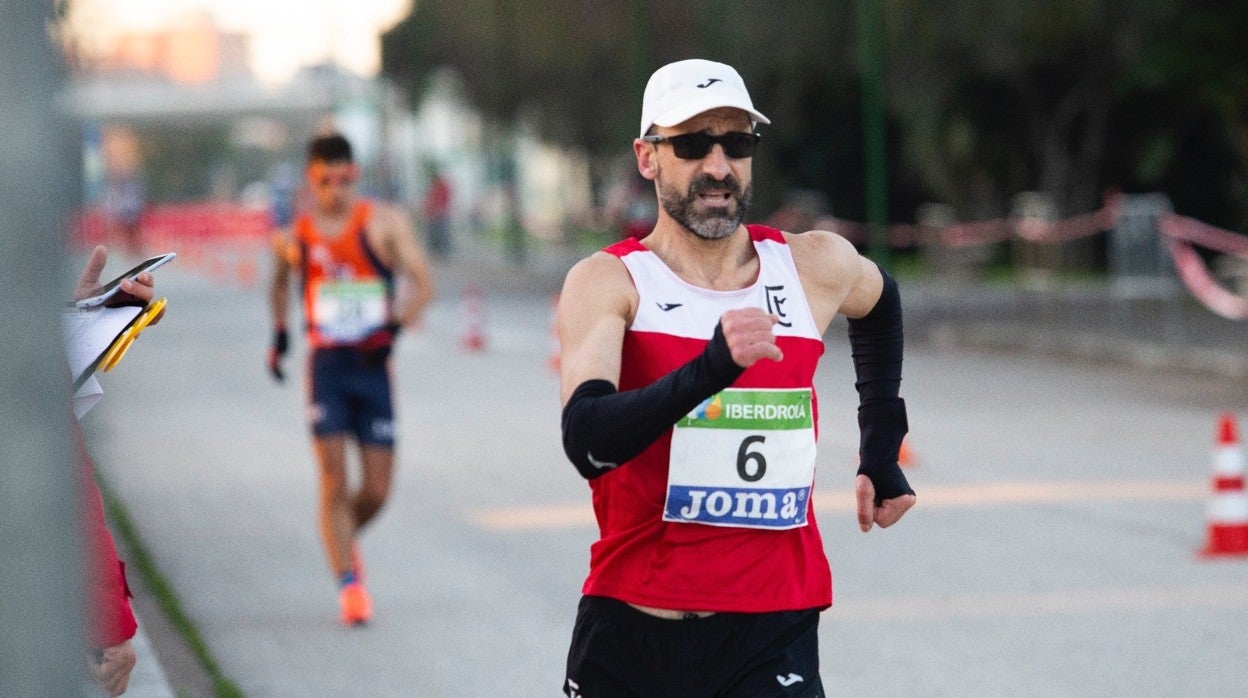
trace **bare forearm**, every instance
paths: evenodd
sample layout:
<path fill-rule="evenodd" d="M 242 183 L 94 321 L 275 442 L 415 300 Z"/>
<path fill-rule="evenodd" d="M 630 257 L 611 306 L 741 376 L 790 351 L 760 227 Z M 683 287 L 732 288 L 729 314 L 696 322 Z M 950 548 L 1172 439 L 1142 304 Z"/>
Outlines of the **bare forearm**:
<path fill-rule="evenodd" d="M 288 301 L 285 294 L 277 291 L 272 291 L 270 295 L 270 306 L 272 319 L 274 327 L 285 327 L 288 310 Z"/>
<path fill-rule="evenodd" d="M 269 303 L 273 325 L 277 328 L 285 328 L 289 309 L 289 303 L 290 283 L 292 271 L 292 261 L 289 253 L 290 247 L 287 236 L 281 235 L 273 237 L 273 275 L 270 281 L 269 294 Z"/>
<path fill-rule="evenodd" d="M 427 308 L 432 302 L 435 296 L 432 280 L 426 270 L 411 270 L 406 276 L 407 281 L 400 307 L 395 318 L 402 324 L 407 325 L 417 322 Z"/>
<path fill-rule="evenodd" d="M 285 328 L 289 309 L 289 270 L 279 262 L 269 289 L 269 304 L 274 327 Z"/>

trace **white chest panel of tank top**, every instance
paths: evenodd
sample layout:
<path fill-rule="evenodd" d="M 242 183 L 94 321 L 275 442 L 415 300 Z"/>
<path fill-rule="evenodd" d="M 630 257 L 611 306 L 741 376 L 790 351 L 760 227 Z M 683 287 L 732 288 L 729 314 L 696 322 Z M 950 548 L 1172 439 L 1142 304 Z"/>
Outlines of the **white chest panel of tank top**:
<path fill-rule="evenodd" d="M 629 271 L 640 298 L 637 313 L 629 329 L 639 332 L 653 332 L 688 338 L 709 340 L 720 317 L 725 311 L 753 306 L 774 314 L 780 319 L 772 329 L 776 336 L 791 336 L 820 339 L 788 246 L 771 240 L 764 240 L 753 243 L 760 262 L 758 279 L 747 288 L 729 291 L 718 291 L 697 287 L 682 280 L 652 252 L 632 252 L 621 257 Z"/>

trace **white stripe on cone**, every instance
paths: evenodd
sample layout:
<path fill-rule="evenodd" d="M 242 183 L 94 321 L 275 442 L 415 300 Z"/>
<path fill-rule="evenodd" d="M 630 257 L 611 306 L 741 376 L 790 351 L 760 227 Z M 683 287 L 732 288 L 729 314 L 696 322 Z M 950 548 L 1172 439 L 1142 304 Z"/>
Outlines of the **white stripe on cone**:
<path fill-rule="evenodd" d="M 1215 449 L 1213 463 L 1213 471 L 1215 476 L 1233 477 L 1245 475 L 1245 457 L 1241 448 L 1237 444 L 1232 446 L 1223 446 Z"/>
<path fill-rule="evenodd" d="M 1210 524 L 1239 524 L 1248 526 L 1248 497 L 1241 491 L 1239 492 L 1221 493 L 1213 495 L 1207 504 L 1206 515 Z"/>

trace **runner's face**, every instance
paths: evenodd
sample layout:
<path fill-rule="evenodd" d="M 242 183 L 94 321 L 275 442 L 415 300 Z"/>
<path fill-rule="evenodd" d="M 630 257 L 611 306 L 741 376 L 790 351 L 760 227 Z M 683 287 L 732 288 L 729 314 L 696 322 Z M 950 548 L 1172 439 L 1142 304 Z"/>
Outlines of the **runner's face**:
<path fill-rule="evenodd" d="M 655 144 L 655 176 L 660 204 L 665 212 L 685 228 L 703 239 L 719 239 L 731 235 L 740 225 L 747 213 L 752 195 L 752 158 L 728 158 L 721 144 L 715 144 L 702 159 L 686 160 L 675 157 L 671 144 Z M 696 116 L 674 127 L 656 127 L 655 133 L 665 136 L 702 132 L 719 135 L 732 131 L 751 133 L 751 123 L 746 112 L 726 108 L 713 110 Z"/>
<path fill-rule="evenodd" d="M 358 177 L 358 166 L 350 162 L 333 162 L 317 161 L 310 164 L 307 171 L 307 181 L 318 208 L 322 213 L 335 214 L 344 212 L 350 203 L 354 194 L 354 185 Z"/>

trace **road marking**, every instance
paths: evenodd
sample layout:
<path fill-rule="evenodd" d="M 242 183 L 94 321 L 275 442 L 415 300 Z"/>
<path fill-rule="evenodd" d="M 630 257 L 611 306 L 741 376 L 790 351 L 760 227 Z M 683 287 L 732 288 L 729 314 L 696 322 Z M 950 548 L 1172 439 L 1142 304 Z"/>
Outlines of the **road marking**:
<path fill-rule="evenodd" d="M 1228 609 L 1248 609 L 1248 584 L 1180 588 L 1126 588 L 1091 590 L 1058 590 L 1035 592 L 1014 592 L 953 596 L 901 597 L 836 601 L 830 613 L 838 619 L 867 620 L 939 620 L 955 618 L 981 618 L 1018 617 L 1122 611 L 1136 612 L 1182 610 L 1197 608 Z"/>
<path fill-rule="evenodd" d="M 595 526 L 595 518 L 592 509 L 588 503 L 500 508 L 475 512 L 476 523 L 489 530 L 505 531 L 548 529 Z"/>
<path fill-rule="evenodd" d="M 1193 501 L 1210 495 L 1209 483 L 1202 481 L 1180 480 L 1146 481 L 1122 480 L 1118 481 L 1062 481 L 989 483 L 966 485 L 924 486 L 919 489 L 917 508 L 921 510 L 1011 505 L 1102 503 L 1114 501 Z M 596 524 L 591 505 L 587 501 L 579 503 L 497 508 L 477 511 L 474 515 L 475 522 L 483 528 L 498 532 L 590 527 Z M 856 507 L 853 490 L 848 489 L 816 490 L 814 497 L 816 514 L 854 512 Z"/>

